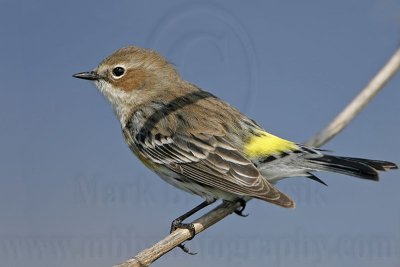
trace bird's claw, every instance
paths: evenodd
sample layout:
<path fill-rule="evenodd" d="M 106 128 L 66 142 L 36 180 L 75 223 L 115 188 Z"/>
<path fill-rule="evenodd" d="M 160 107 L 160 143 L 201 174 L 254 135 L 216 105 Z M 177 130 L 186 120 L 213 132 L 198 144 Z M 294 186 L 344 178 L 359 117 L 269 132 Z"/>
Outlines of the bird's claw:
<path fill-rule="evenodd" d="M 195 228 L 193 223 L 187 223 L 189 224 L 181 223 L 183 222 L 179 219 L 175 219 L 171 224 L 170 233 L 174 232 L 177 229 L 188 229 L 191 236 L 191 237 L 186 240 L 190 240 L 193 239 L 196 233 L 195 232 Z"/>
<path fill-rule="evenodd" d="M 195 255 L 198 253 L 194 252 L 190 252 L 188 248 L 182 243 L 181 244 L 177 246 L 184 252 L 190 255 Z"/>
<path fill-rule="evenodd" d="M 240 200 L 236 201 L 240 203 L 240 207 L 234 211 L 234 213 L 242 217 L 246 217 L 250 214 L 244 213 L 242 212 L 245 210 L 246 206 L 246 201 L 242 199 L 238 199 Z"/>
<path fill-rule="evenodd" d="M 191 237 L 186 240 L 190 240 L 193 239 L 196 233 L 195 232 L 195 228 L 193 223 L 191 223 L 185 224 L 181 222 L 183 221 L 178 218 L 178 219 L 175 219 L 171 224 L 170 233 L 174 232 L 177 229 L 185 229 L 189 230 L 190 236 Z M 183 244 L 178 245 L 179 248 L 183 250 L 182 251 L 190 255 L 196 255 L 197 253 L 190 252 L 188 248 L 182 243 Z"/>

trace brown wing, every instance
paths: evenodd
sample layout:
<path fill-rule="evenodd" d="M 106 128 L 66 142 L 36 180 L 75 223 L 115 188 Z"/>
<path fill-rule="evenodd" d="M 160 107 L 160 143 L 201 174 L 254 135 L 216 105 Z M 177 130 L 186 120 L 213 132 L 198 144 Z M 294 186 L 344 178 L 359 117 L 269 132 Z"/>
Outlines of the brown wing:
<path fill-rule="evenodd" d="M 241 196 L 248 196 L 257 198 L 285 207 L 294 207 L 293 201 L 270 184 L 259 172 L 252 162 L 248 160 L 222 137 L 202 134 L 190 134 L 190 136 L 174 135 L 170 137 L 164 136 L 160 134 L 148 135 L 144 139 L 140 140 L 135 139 L 135 144 L 142 155 L 158 164 L 162 164 L 175 172 L 178 172 L 189 179 L 208 186 L 214 187 L 220 190 Z"/>

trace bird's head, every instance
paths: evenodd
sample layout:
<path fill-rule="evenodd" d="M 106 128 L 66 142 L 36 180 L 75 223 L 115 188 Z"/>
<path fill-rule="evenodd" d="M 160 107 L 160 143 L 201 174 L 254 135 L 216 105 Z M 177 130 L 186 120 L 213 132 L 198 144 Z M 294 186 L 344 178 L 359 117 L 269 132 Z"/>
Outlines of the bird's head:
<path fill-rule="evenodd" d="M 180 80 L 179 75 L 173 66 L 163 57 L 158 53 L 154 51 L 133 46 L 129 46 L 118 50 L 106 58 L 92 71 L 78 73 L 73 75 L 73 77 L 93 81 L 97 87 L 111 103 L 122 124 L 124 122 L 131 109 L 153 98 L 162 91 L 170 87 L 169 85 L 175 83 Z"/>

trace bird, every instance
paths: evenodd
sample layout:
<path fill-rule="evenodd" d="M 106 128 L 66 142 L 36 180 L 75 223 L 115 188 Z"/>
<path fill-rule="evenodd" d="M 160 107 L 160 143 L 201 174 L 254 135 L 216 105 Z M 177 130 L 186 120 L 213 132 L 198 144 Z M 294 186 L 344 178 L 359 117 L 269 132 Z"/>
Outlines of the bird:
<path fill-rule="evenodd" d="M 188 217 L 217 200 L 240 203 L 237 214 L 245 216 L 243 212 L 247 200 L 255 198 L 286 208 L 295 208 L 295 203 L 289 196 L 279 190 L 275 184 L 282 179 L 292 177 L 306 177 L 326 185 L 315 173 L 321 171 L 332 172 L 374 181 L 379 179 L 378 172 L 397 169 L 397 164 L 386 161 L 333 155 L 327 151 L 284 139 L 268 132 L 259 124 L 216 96 L 183 79 L 173 64 L 156 51 L 135 46 L 127 46 L 116 51 L 106 58 L 93 70 L 74 74 L 73 77 L 92 81 L 110 103 L 120 123 L 124 138 L 131 151 L 136 155 L 141 162 L 168 183 L 184 191 L 201 197 L 205 200 L 199 205 L 171 222 L 170 233 L 179 228 L 189 229 L 192 239 L 196 233 L 193 224 L 182 222 Z M 186 247 L 181 243 L 181 249 L 189 253 Z"/>

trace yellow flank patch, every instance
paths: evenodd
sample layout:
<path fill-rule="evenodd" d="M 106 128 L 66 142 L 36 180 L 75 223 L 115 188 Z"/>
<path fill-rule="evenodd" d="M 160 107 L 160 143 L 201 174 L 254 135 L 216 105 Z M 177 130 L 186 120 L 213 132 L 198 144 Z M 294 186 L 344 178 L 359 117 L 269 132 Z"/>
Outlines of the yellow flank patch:
<path fill-rule="evenodd" d="M 261 135 L 251 137 L 245 145 L 244 148 L 244 152 L 250 157 L 256 158 L 257 157 L 269 156 L 274 154 L 278 154 L 281 152 L 294 150 L 299 148 L 296 144 L 292 142 L 278 137 L 263 131 L 258 132 Z"/>

